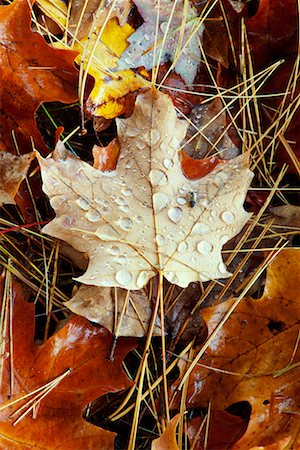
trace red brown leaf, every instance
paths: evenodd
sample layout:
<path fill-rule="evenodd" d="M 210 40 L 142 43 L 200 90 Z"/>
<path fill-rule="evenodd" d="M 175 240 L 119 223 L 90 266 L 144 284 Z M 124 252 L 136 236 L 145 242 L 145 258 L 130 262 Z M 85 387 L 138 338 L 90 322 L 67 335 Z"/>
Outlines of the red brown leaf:
<path fill-rule="evenodd" d="M 109 392 L 115 392 L 129 386 L 130 382 L 121 368 L 123 357 L 133 348 L 132 341 L 118 342 L 114 362 L 107 360 L 111 344 L 111 334 L 103 328 L 95 327 L 82 317 L 74 317 L 59 331 L 41 346 L 34 344 L 34 305 L 23 300 L 22 290 L 18 284 L 14 283 L 12 331 L 13 341 L 13 390 L 11 399 L 14 400 L 25 394 L 29 393 L 62 375 L 66 374 L 65 378 L 52 389 L 38 405 L 36 418 L 29 412 L 15 427 L 13 423 L 24 410 L 15 417 L 10 417 L 13 412 L 32 397 L 10 407 L 10 373 L 9 357 L 4 363 L 0 397 L 1 403 L 9 406 L 0 412 L 0 449 L 23 449 L 29 447 L 33 449 L 77 449 L 81 448 L 92 449 L 114 449 L 114 433 L 103 430 L 85 421 L 82 416 L 84 407 L 94 399 Z M 3 275 L 0 283 L 3 285 Z"/>
<path fill-rule="evenodd" d="M 37 33 L 32 32 L 30 28 L 31 18 L 30 8 L 27 0 L 16 0 L 9 5 L 0 7 L 0 60 L 1 68 L 0 91 L 1 105 L 0 128 L 0 148 L 13 151 L 15 147 L 12 137 L 13 131 L 20 151 L 24 153 L 32 150 L 32 139 L 36 147 L 45 152 L 47 148 L 40 135 L 34 117 L 35 111 L 42 102 L 52 102 L 57 101 L 65 103 L 71 103 L 77 101 L 77 72 L 73 62 L 77 53 L 67 50 L 58 50 L 50 47 L 45 41 L 42 36 Z"/>

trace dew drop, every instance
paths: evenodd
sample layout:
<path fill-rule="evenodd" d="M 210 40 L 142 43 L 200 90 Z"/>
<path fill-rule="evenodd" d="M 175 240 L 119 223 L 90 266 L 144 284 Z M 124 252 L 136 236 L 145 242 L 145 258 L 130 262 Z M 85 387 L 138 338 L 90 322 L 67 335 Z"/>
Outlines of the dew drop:
<path fill-rule="evenodd" d="M 101 215 L 97 210 L 93 209 L 91 209 L 85 214 L 87 219 L 91 222 L 96 222 L 100 220 L 101 219 Z"/>
<path fill-rule="evenodd" d="M 169 202 L 169 198 L 166 194 L 159 192 L 158 192 L 153 195 L 153 204 L 155 209 L 155 213 L 157 214 L 161 211 L 167 206 Z"/>
<path fill-rule="evenodd" d="M 188 249 L 188 245 L 187 243 L 183 241 L 184 242 L 180 242 L 178 245 L 177 249 L 179 253 L 183 253 L 187 251 Z"/>
<path fill-rule="evenodd" d="M 213 249 L 213 247 L 211 243 L 207 241 L 203 240 L 204 241 L 200 241 L 197 245 L 197 249 L 199 253 L 205 255 L 210 253 Z"/>
<path fill-rule="evenodd" d="M 65 228 L 69 228 L 74 222 L 74 219 L 69 216 L 62 216 L 60 221 L 60 225 Z"/>
<path fill-rule="evenodd" d="M 120 237 L 119 233 L 111 226 L 106 224 L 104 225 L 99 227 L 95 232 L 96 236 L 105 241 L 110 241 Z"/>
<path fill-rule="evenodd" d="M 122 271 L 118 271 L 115 276 L 116 281 L 121 285 L 124 286 L 128 285 L 131 281 L 132 280 L 132 276 L 130 272 L 129 271 L 121 270 Z"/>
<path fill-rule="evenodd" d="M 159 246 L 163 245 L 163 244 L 165 241 L 165 239 L 162 235 L 158 234 L 157 233 L 156 238 L 157 243 Z"/>
<path fill-rule="evenodd" d="M 220 237 L 220 242 L 223 246 L 226 242 L 228 242 L 230 238 L 229 237 L 228 235 L 224 235 Z"/>
<path fill-rule="evenodd" d="M 114 198 L 116 199 L 114 200 L 117 205 L 120 206 L 124 205 L 125 201 L 124 198 L 120 197 L 116 197 L 118 198 Z"/>
<path fill-rule="evenodd" d="M 168 22 L 166 20 L 164 23 L 163 21 L 160 25 L 160 28 L 163 34 L 165 34 L 167 30 L 168 26 Z"/>
<path fill-rule="evenodd" d="M 170 159 L 164 159 L 164 166 L 167 170 L 168 169 L 172 168 L 174 164 L 172 160 Z"/>
<path fill-rule="evenodd" d="M 182 197 L 178 197 L 177 199 L 177 203 L 182 206 L 182 205 L 186 204 L 187 201 L 186 198 Z"/>
<path fill-rule="evenodd" d="M 148 278 L 148 273 L 145 271 L 141 271 L 138 276 L 136 282 L 138 288 L 140 288 L 144 287 L 147 282 L 149 277 Z"/>
<path fill-rule="evenodd" d="M 205 234 L 209 233 L 210 229 L 207 224 L 202 223 L 198 222 L 200 223 L 196 223 L 193 228 L 192 231 L 193 234 Z"/>
<path fill-rule="evenodd" d="M 177 275 L 173 272 L 169 272 L 165 274 L 165 276 L 169 282 L 173 284 L 177 284 L 178 283 L 178 279 Z"/>
<path fill-rule="evenodd" d="M 136 219 L 137 224 L 138 223 L 142 223 L 143 221 L 143 220 L 142 216 L 137 216 Z"/>
<path fill-rule="evenodd" d="M 235 215 L 230 211 L 225 211 L 221 214 L 221 218 L 224 222 L 229 224 L 233 223 L 234 219 L 235 219 Z"/>
<path fill-rule="evenodd" d="M 118 263 L 122 265 L 126 264 L 127 260 L 126 256 L 124 255 L 120 255 L 117 260 Z"/>
<path fill-rule="evenodd" d="M 173 207 L 168 210 L 168 216 L 172 222 L 177 223 L 179 223 L 182 217 L 182 209 L 178 207 Z"/>
<path fill-rule="evenodd" d="M 160 170 L 152 169 L 149 174 L 149 178 L 151 183 L 153 187 L 160 185 L 167 185 L 168 183 L 168 178 L 166 174 L 162 171 Z"/>
<path fill-rule="evenodd" d="M 156 129 L 152 129 L 150 132 L 150 141 L 152 145 L 153 145 L 157 144 L 161 136 L 160 131 Z"/>
<path fill-rule="evenodd" d="M 133 162 L 130 160 L 128 160 L 125 164 L 126 169 L 131 169 L 132 168 Z"/>
<path fill-rule="evenodd" d="M 132 195 L 132 189 L 128 188 L 124 189 L 121 191 L 123 195 L 127 197 Z"/>
<path fill-rule="evenodd" d="M 222 273 L 226 274 L 227 273 L 227 269 L 224 263 L 222 261 L 218 266 L 218 270 Z"/>
<path fill-rule="evenodd" d="M 133 224 L 132 220 L 128 217 L 123 217 L 125 218 L 121 218 L 118 222 L 118 224 L 123 230 L 127 231 L 132 228 Z"/>
<path fill-rule="evenodd" d="M 126 131 L 126 135 L 130 137 L 134 137 L 138 135 L 139 133 L 140 135 L 140 130 L 137 128 L 133 127 L 131 128 L 127 128 Z M 126 63 L 126 58 L 125 61 Z"/>
<path fill-rule="evenodd" d="M 91 206 L 91 202 L 85 197 L 80 197 L 76 202 L 80 208 L 87 211 L 90 207 Z"/>
<path fill-rule="evenodd" d="M 118 256 L 120 252 L 120 251 L 119 247 L 115 246 L 113 246 L 109 248 L 108 251 L 112 256 Z"/>

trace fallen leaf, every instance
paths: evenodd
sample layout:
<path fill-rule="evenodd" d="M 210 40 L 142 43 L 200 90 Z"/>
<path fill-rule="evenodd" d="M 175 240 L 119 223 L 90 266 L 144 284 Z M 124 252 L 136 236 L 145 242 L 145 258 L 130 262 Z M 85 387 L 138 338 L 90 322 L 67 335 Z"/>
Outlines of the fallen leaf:
<path fill-rule="evenodd" d="M 173 417 L 169 423 L 167 425 L 165 430 L 162 435 L 158 438 L 153 440 L 151 446 L 151 450 L 179 450 L 179 448 L 176 439 L 176 429 L 180 419 L 181 415 L 182 414 L 177 414 L 177 415 Z"/>
<path fill-rule="evenodd" d="M 95 286 L 86 286 L 82 285 L 70 301 L 64 304 L 73 312 L 105 327 L 111 332 L 117 336 L 138 337 L 143 337 L 147 332 L 152 313 L 151 300 L 144 290 L 130 292 L 124 289 L 116 288 L 110 288 Z M 156 324 L 154 330 L 153 335 L 161 335 L 161 330 L 159 318 L 156 318 Z"/>
<path fill-rule="evenodd" d="M 152 1 L 146 0 L 133 0 L 144 22 L 133 35 L 128 38 L 129 46 L 124 52 L 118 63 L 118 70 L 141 67 L 142 65 L 147 70 L 159 65 L 168 61 L 174 62 L 174 71 L 179 74 L 187 84 L 192 84 L 196 76 L 198 66 L 201 56 L 198 40 L 202 36 L 203 27 L 201 24 L 196 12 L 189 2 L 182 0 L 178 0 L 174 6 L 174 12 L 171 18 L 171 13 L 173 6 L 169 0 Z M 156 24 L 159 13 L 158 24 L 158 29 Z"/>
<path fill-rule="evenodd" d="M 42 36 L 37 33 L 32 32 L 30 28 L 31 20 L 30 8 L 27 0 L 16 0 L 8 6 L 0 6 L 0 37 L 1 49 L 0 53 L 1 75 L 0 91 L 1 105 L 0 132 L 0 148 L 14 151 L 15 147 L 12 137 L 12 132 L 14 133 L 20 150 L 23 153 L 32 150 L 32 139 L 36 147 L 45 152 L 47 149 L 37 128 L 34 116 L 35 111 L 42 102 L 59 101 L 65 103 L 71 103 L 77 101 L 77 72 L 73 63 L 76 53 L 71 51 L 53 49 L 45 41 Z"/>
<path fill-rule="evenodd" d="M 272 62 L 292 54 L 297 54 L 298 38 L 297 39 L 298 18 L 297 3 L 293 0 L 260 0 L 258 10 L 254 16 L 246 21 L 247 31 L 249 38 L 249 42 L 251 46 L 251 56 L 257 69 L 261 67 L 265 67 Z"/>
<path fill-rule="evenodd" d="M 300 206 L 292 205 L 281 205 L 283 206 L 279 206 L 271 208 L 271 212 L 274 219 L 274 224 L 286 227 L 300 228 Z"/>
<path fill-rule="evenodd" d="M 240 152 L 229 136 L 228 131 L 224 133 L 227 123 L 226 113 L 221 99 L 217 96 L 212 102 L 194 107 L 189 117 L 190 121 L 190 125 L 188 129 L 185 141 L 185 145 L 183 147 L 186 153 L 194 158 L 201 159 L 212 155 L 216 155 L 223 159 L 231 159 L 237 156 Z"/>
<path fill-rule="evenodd" d="M 25 177 L 30 164 L 34 156 L 33 152 L 28 154 L 19 156 L 6 152 L 0 150 L 0 178 L 1 182 L 0 189 L 0 206 L 3 204 L 14 204 L 15 202 L 14 198 L 18 191 L 20 185 L 22 181 Z"/>
<path fill-rule="evenodd" d="M 64 31 L 67 25 L 68 17 L 68 11 L 67 4 L 62 0 L 36 0 L 35 2 L 39 7 L 44 14 L 51 19 Z"/>
<path fill-rule="evenodd" d="M 83 65 L 95 79 L 95 84 L 86 103 L 86 108 L 92 115 L 112 119 L 126 112 L 126 96 L 131 93 L 141 88 L 145 87 L 149 84 L 147 80 L 131 70 L 118 70 L 112 73 L 112 70 L 117 68 L 117 62 L 128 45 L 127 38 L 135 31 L 127 22 L 122 28 L 119 24 L 116 18 L 112 18 L 107 24 L 101 35 L 101 40 L 99 40 L 99 29 L 95 29 L 95 31 L 74 44 L 73 48 L 80 53 L 76 60 L 78 64 L 82 64 L 82 58 L 85 58 Z M 93 55 L 88 64 L 86 60 L 89 55 Z"/>
<path fill-rule="evenodd" d="M 117 18 L 120 25 L 123 27 L 127 20 L 132 4 L 130 0 L 118 0 L 114 2 L 111 0 L 106 0 L 99 4 L 99 0 L 74 0 L 72 2 L 69 20 L 69 27 L 73 35 L 76 31 L 76 38 L 81 39 L 89 34 L 92 28 L 100 28 L 104 22 L 108 17 L 110 19 Z"/>
<path fill-rule="evenodd" d="M 300 298 L 299 294 L 300 272 L 300 250 L 283 250 L 268 268 L 264 294 L 259 300 L 248 298 L 240 303 L 223 326 L 221 330 L 211 342 L 204 356 L 190 375 L 186 399 L 187 407 L 207 407 L 210 400 L 213 409 L 222 410 L 238 402 L 247 401 L 251 407 L 251 415 L 246 433 L 232 446 L 232 450 L 245 450 L 257 446 L 267 446 L 288 438 L 289 443 L 286 448 L 299 448 L 299 402 L 299 376 L 300 372 L 299 363 L 300 349 L 295 348 L 299 331 L 299 316 Z M 202 315 L 208 327 L 209 336 L 227 312 L 234 301 L 233 299 L 203 310 Z M 289 364 L 294 351 L 294 360 Z"/>
<path fill-rule="evenodd" d="M 96 328 L 80 317 L 74 317 L 58 332 L 40 346 L 34 344 L 34 304 L 23 300 L 21 287 L 13 281 L 13 290 L 14 294 L 12 327 L 14 364 L 12 368 L 13 380 L 10 379 L 11 369 L 8 358 L 4 360 L 1 389 L 0 432 L 0 445 L 2 449 L 20 449 L 29 448 L 42 450 L 65 449 L 113 449 L 115 434 L 90 424 L 83 419 L 83 408 L 94 399 L 109 392 L 116 392 L 129 386 L 130 382 L 122 370 L 122 360 L 133 347 L 133 341 L 118 342 L 115 357 L 113 362 L 107 360 L 111 343 L 111 335 L 103 328 Z M 27 415 L 14 425 L 19 416 L 32 405 L 28 402 L 34 395 L 33 391 L 45 386 L 38 393 L 45 396 L 36 400 L 34 410 L 29 410 Z M 25 407 L 15 415 L 11 416 L 20 405 Z M 19 399 L 20 401 L 10 406 L 11 402 Z M 52 381 L 53 385 L 44 386 Z M 2 287 L 4 280 L 3 275 L 1 281 Z M 13 385 L 13 393 L 9 392 Z M 27 393 L 26 399 L 21 397 Z"/>
<path fill-rule="evenodd" d="M 213 410 L 210 415 L 209 418 L 207 442 L 206 450 L 227 450 L 232 448 L 234 444 L 244 433 L 247 427 L 247 421 L 243 420 L 241 417 L 232 415 L 225 411 Z M 203 450 L 204 446 L 206 423 L 203 425 L 203 418 L 197 417 L 188 422 L 187 427 L 187 433 L 193 450 Z M 203 427 L 201 433 L 199 433 L 199 427 Z"/>
<path fill-rule="evenodd" d="M 188 122 L 179 120 L 171 100 L 166 94 L 149 90 L 137 97 L 133 115 L 127 119 L 117 119 L 118 137 L 121 146 L 120 155 L 116 171 L 102 173 L 69 153 L 45 159 L 39 156 L 44 191 L 49 197 L 57 217 L 42 230 L 46 233 L 66 241 L 76 249 L 88 253 L 90 260 L 87 272 L 77 280 L 83 283 L 101 286 L 119 286 L 132 290 L 141 289 L 155 274 L 160 273 L 173 284 L 185 287 L 192 281 L 229 277 L 221 256 L 222 246 L 240 231 L 251 215 L 243 209 L 244 199 L 253 175 L 247 166 L 247 155 L 218 164 L 211 173 L 198 180 L 188 180 L 182 173 L 178 156 L 178 148 L 186 132 Z"/>

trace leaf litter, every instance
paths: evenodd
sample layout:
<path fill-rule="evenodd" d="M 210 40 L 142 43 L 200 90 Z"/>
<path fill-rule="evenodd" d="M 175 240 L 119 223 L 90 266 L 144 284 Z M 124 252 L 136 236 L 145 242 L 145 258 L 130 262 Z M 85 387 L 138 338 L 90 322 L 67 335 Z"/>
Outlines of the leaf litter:
<path fill-rule="evenodd" d="M 84 245 L 92 236 L 71 228 L 64 231 L 84 253 L 77 253 L 73 264 L 57 240 L 40 232 L 41 222 L 54 219 L 47 198 L 37 194 L 30 175 L 25 185 L 32 202 L 31 223 L 26 223 L 23 205 L 2 207 L 0 219 L 0 264 L 36 295 L 37 332 L 41 333 L 46 346 L 58 336 L 68 314 L 66 301 L 82 292 L 91 293 L 92 307 L 81 312 L 106 323 L 116 337 L 105 348 L 105 356 L 114 364 L 118 360 L 121 333 L 142 335 L 146 327 L 145 338 L 123 366 L 134 383 L 125 393 L 116 395 L 102 419 L 90 403 L 85 416 L 99 426 L 118 432 L 118 438 L 99 429 L 99 436 L 109 436 L 109 448 L 150 448 L 160 435 L 176 448 L 240 448 L 267 448 L 295 448 L 297 408 L 292 413 L 281 408 L 286 399 L 289 408 L 297 403 L 293 382 L 298 366 L 297 356 L 299 340 L 295 332 L 293 345 L 283 337 L 293 329 L 277 330 L 272 316 L 282 314 L 283 307 L 271 308 L 273 341 L 289 349 L 287 367 L 279 367 L 271 383 L 259 383 L 259 378 L 251 382 L 251 374 L 242 381 L 241 403 L 248 402 L 255 406 L 249 419 L 239 404 L 222 403 L 222 395 L 201 389 L 201 384 L 219 375 L 224 380 L 238 377 L 239 369 L 232 374 L 222 367 L 216 373 L 211 366 L 200 369 L 208 375 L 199 380 L 195 394 L 199 407 L 189 403 L 191 381 L 200 364 L 207 359 L 215 341 L 219 342 L 212 353 L 224 359 L 235 341 L 238 353 L 243 349 L 236 335 L 240 327 L 252 334 L 253 340 L 263 337 L 250 320 L 247 324 L 237 323 L 224 343 L 220 337 L 239 315 L 240 308 L 248 304 L 268 306 L 265 294 L 261 299 L 264 283 L 263 271 L 276 256 L 267 277 L 276 265 L 290 262 L 289 252 L 277 253 L 285 246 L 297 245 L 299 231 L 297 204 L 299 199 L 297 179 L 292 173 L 299 173 L 297 146 L 298 67 L 296 57 L 297 20 L 292 2 L 288 2 L 281 14 L 282 2 L 262 0 L 257 15 L 253 4 L 210 2 L 172 2 L 172 8 L 179 4 L 184 12 L 177 45 L 171 39 L 179 30 L 170 23 L 171 33 L 165 33 L 165 44 L 161 47 L 161 40 L 154 39 L 153 61 L 158 61 L 149 68 L 140 68 L 129 67 L 130 79 L 119 77 L 118 70 L 101 57 L 113 53 L 119 41 L 122 48 L 114 57 L 115 65 L 133 46 L 125 37 L 119 40 L 122 27 L 131 27 L 129 35 L 145 39 L 141 32 L 146 26 L 138 7 L 142 2 L 126 2 L 124 13 L 119 8 L 120 2 L 101 2 L 98 13 L 93 2 L 76 2 L 78 23 L 70 17 L 70 8 L 51 2 L 42 10 L 59 24 L 62 34 L 55 36 L 41 15 L 32 17 L 35 28 L 51 45 L 71 49 L 78 45 L 80 115 L 77 107 L 65 107 L 61 126 L 70 115 L 74 131 L 63 142 L 78 155 L 92 163 L 92 145 L 98 145 L 108 164 L 103 166 L 100 160 L 94 167 L 62 151 L 58 159 L 56 150 L 46 161 L 53 164 L 72 163 L 79 163 L 98 180 L 105 177 L 109 187 L 119 168 L 118 150 L 122 157 L 122 145 L 110 146 L 118 151 L 107 152 L 106 147 L 117 134 L 112 127 L 95 135 L 89 114 L 107 115 L 101 119 L 108 126 L 112 118 L 124 114 L 117 126 L 125 131 L 137 98 L 137 104 L 148 95 L 144 89 L 157 88 L 174 101 L 178 124 L 190 127 L 187 139 L 176 145 L 176 173 L 184 173 L 189 186 L 201 185 L 235 162 L 231 159 L 241 152 L 237 160 L 248 173 L 247 160 L 255 176 L 248 195 L 245 184 L 238 214 L 245 214 L 245 224 L 234 238 L 221 247 L 219 257 L 232 273 L 227 279 L 215 274 L 209 282 L 201 278 L 182 288 L 162 280 L 162 267 L 151 260 L 154 275 L 137 301 L 138 307 L 126 300 L 140 292 L 90 284 L 77 287 L 73 279 L 85 278 Z M 187 10 L 192 11 L 195 34 L 201 58 L 193 85 L 186 86 L 174 69 L 189 30 Z M 257 426 L 255 411 L 259 397 L 256 390 L 269 389 L 276 385 L 285 394 L 260 407 L 272 409 L 272 416 L 281 430 L 268 429 L 260 440 L 259 426 L 268 427 L 268 417 Z M 199 208 L 201 190 L 188 188 L 184 196 L 183 213 Z M 169 397 L 170 385 L 176 377 L 176 369 L 189 359 L 187 373 L 179 375 L 178 404 Z M 4 359 L 12 381 L 18 362 L 10 345 Z M 100 95 L 86 103 L 87 90 L 92 88 L 88 72 L 98 81 Z M 41 419 L 48 392 L 45 386 L 45 399 L 37 397 L 33 412 L 36 421 Z M 209 313 L 230 307 L 214 329 L 210 329 Z M 292 281 L 297 266 L 298 250 L 294 249 L 296 262 L 286 269 Z M 52 395 L 64 380 L 59 375 L 50 382 Z M 77 339 L 82 339 L 85 329 L 100 330 L 95 325 L 85 321 Z M 107 309 L 98 314 L 94 304 L 107 298 Z M 4 297 L 12 298 L 12 285 L 8 274 Z M 228 380 L 228 391 L 238 396 L 240 388 Z M 38 144 L 35 127 L 24 132 Z M 26 414 L 15 426 L 17 434 L 28 419 Z M 290 40 L 288 62 L 284 63 L 278 59 L 286 56 L 286 40 Z M 171 9 L 157 16 L 158 24 L 170 16 Z M 282 20 L 279 28 L 277 19 L 290 13 L 289 27 Z M 178 229 L 174 224 L 174 238 L 168 232 L 161 235 L 172 243 Z M 31 305 L 22 303 L 20 308 L 28 317 Z M 148 145 L 152 116 L 143 143 Z M 57 439 L 65 439 L 58 420 Z M 274 351 L 266 351 L 265 365 L 277 348 L 275 343 Z M 49 135 L 48 125 L 42 124 L 42 136 Z M 243 300 L 249 292 L 260 300 Z M 133 147 L 135 160 L 144 154 Z M 79 128 L 84 129 L 87 137 L 76 134 Z M 102 71 L 93 74 L 90 68 L 98 66 Z M 176 414 L 180 416 L 177 431 L 174 425 Z M 280 286 L 282 273 L 276 274 L 276 281 Z M 92 438 L 88 430 L 83 446 Z M 269 46 L 260 46 L 263 39 L 268 39 Z M 67 323 L 85 320 L 77 316 Z M 292 307 L 286 306 L 286 315 L 292 313 Z M 137 187 L 138 181 L 132 176 L 131 183 Z M 152 250 L 153 259 L 158 259 L 158 252 Z M 105 400 L 99 398 L 96 403 L 104 406 Z M 56 123 L 56 111 L 49 117 Z M 89 298 L 83 294 L 80 306 Z M 84 190 L 78 185 L 79 199 Z M 10 322 L 7 306 L 5 320 Z M 235 30 L 241 30 L 240 42 Z M 254 357 L 253 368 L 260 361 Z M 156 191 L 165 193 L 159 184 Z M 21 149 L 33 150 L 28 144 Z M 175 125 L 172 134 L 177 135 L 178 131 Z M 155 34 L 163 31 L 155 26 Z M 9 418 L 3 426 L 11 426 Z M 172 169 L 163 167 L 164 174 Z M 47 43 L 45 54 L 51 51 Z M 4 133 L 10 134 L 9 124 Z M 128 142 L 135 143 L 132 135 Z M 81 6 L 88 11 L 86 17 Z"/>

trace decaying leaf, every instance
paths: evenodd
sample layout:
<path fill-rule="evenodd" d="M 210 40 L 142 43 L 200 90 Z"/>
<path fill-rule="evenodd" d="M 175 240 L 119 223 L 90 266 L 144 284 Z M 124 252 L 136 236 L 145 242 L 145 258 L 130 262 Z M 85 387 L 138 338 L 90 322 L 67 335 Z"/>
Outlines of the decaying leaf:
<path fill-rule="evenodd" d="M 280 206 L 274 207 L 271 210 L 272 215 L 274 218 L 274 224 L 284 226 L 288 226 L 296 228 L 300 228 L 300 206 L 292 205 L 284 205 Z"/>
<path fill-rule="evenodd" d="M 166 94 L 150 90 L 138 96 L 133 115 L 127 119 L 117 119 L 118 136 L 121 148 L 116 171 L 102 173 L 67 152 L 61 159 L 58 155 L 45 159 L 39 156 L 44 190 L 58 216 L 44 228 L 44 232 L 65 240 L 78 250 L 88 252 L 90 260 L 86 273 L 77 279 L 82 283 L 103 286 L 118 286 L 133 290 L 140 289 L 158 272 L 172 283 L 184 287 L 193 281 L 229 277 L 221 256 L 222 246 L 240 231 L 250 216 L 243 208 L 245 196 L 253 175 L 248 168 L 246 155 L 218 164 L 211 173 L 198 180 L 189 180 L 183 175 L 180 165 L 178 147 L 186 133 L 187 122 L 178 120 L 172 101 Z"/>
<path fill-rule="evenodd" d="M 145 290 L 130 292 L 124 289 L 116 288 L 110 288 L 95 286 L 81 286 L 77 292 L 70 301 L 64 304 L 73 312 L 101 325 L 106 327 L 109 331 L 120 336 L 143 337 L 147 331 L 152 312 L 150 301 L 148 296 Z M 156 325 L 154 329 L 154 335 L 161 335 L 161 331 L 159 318 L 156 318 Z"/>
<path fill-rule="evenodd" d="M 14 198 L 22 181 L 25 177 L 30 164 L 34 156 L 33 152 L 28 154 L 19 156 L 0 150 L 0 206 L 3 204 L 10 204 L 15 203 Z"/>
<path fill-rule="evenodd" d="M 0 147 L 6 149 L 14 149 L 12 134 L 14 132 L 21 154 L 32 150 L 31 137 L 36 146 L 42 151 L 46 151 L 46 147 L 37 128 L 34 116 L 35 111 L 42 102 L 59 101 L 66 103 L 76 102 L 77 96 L 77 72 L 73 63 L 76 53 L 71 51 L 53 49 L 45 41 L 42 36 L 37 33 L 32 32 L 30 28 L 31 18 L 29 3 L 25 0 L 16 0 L 8 6 L 0 6 L 0 36 L 1 48 L 0 53 L 1 75 L 0 88 L 1 106 L 0 129 Z"/>
<path fill-rule="evenodd" d="M 251 409 L 250 420 L 245 434 L 231 448 L 235 450 L 245 450 L 257 446 L 267 447 L 282 440 L 288 440 L 285 449 L 299 448 L 300 442 L 299 428 L 300 380 L 300 369 L 299 364 L 300 348 L 296 346 L 299 331 L 300 303 L 299 287 L 300 279 L 300 249 L 282 251 L 268 268 L 264 294 L 259 300 L 248 298 L 241 302 L 216 336 L 211 342 L 205 355 L 190 375 L 186 399 L 187 407 L 207 407 L 210 400 L 213 409 L 222 410 L 236 403 L 244 401 L 249 402 Z M 210 334 L 219 323 L 232 304 L 234 300 L 229 300 L 223 303 L 203 310 L 203 317 L 206 322 Z"/>
<path fill-rule="evenodd" d="M 25 302 L 19 285 L 13 282 L 14 299 L 13 303 L 12 338 L 14 365 L 10 368 L 10 358 L 4 359 L 1 385 L 0 434 L 0 449 L 22 450 L 28 448 L 39 450 L 68 449 L 113 449 L 115 434 L 95 426 L 85 421 L 82 416 L 84 407 L 94 399 L 109 392 L 115 392 L 129 386 L 130 382 L 121 367 L 123 358 L 133 347 L 133 341 L 118 342 L 113 363 L 107 360 L 111 344 L 111 336 L 104 328 L 94 327 L 85 319 L 78 317 L 73 318 L 44 344 L 39 346 L 34 343 L 34 304 Z M 18 422 L 16 422 L 29 407 L 27 414 Z M 33 403 L 29 401 L 36 395 Z M 20 400 L 11 405 L 11 401 Z M 3 287 L 3 276 L 0 283 Z M 16 412 L 24 404 L 24 408 Z"/>
<path fill-rule="evenodd" d="M 179 450 L 179 448 L 176 439 L 176 429 L 181 416 L 181 414 L 177 414 L 177 415 L 173 417 L 169 423 L 168 423 L 164 432 L 160 437 L 152 441 L 151 450 Z"/>
<path fill-rule="evenodd" d="M 148 70 L 169 60 L 174 61 L 174 69 L 184 80 L 188 84 L 192 84 L 196 75 L 201 56 L 198 40 L 201 36 L 203 30 L 196 13 L 189 2 L 182 0 L 172 3 L 168 0 L 153 1 L 145 0 L 133 0 L 140 14 L 143 18 L 144 22 L 133 35 L 128 38 L 130 45 L 124 52 L 118 64 L 118 69 L 121 70 L 143 66 Z M 157 21 L 157 14 L 159 23 L 158 30 L 156 25 Z"/>

